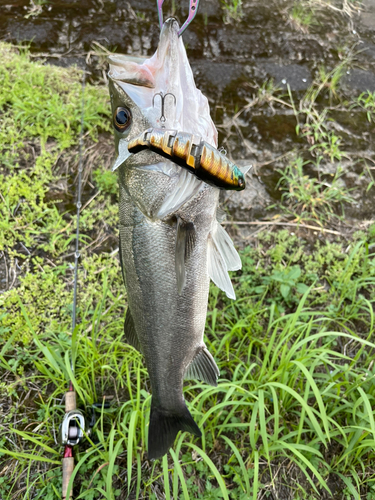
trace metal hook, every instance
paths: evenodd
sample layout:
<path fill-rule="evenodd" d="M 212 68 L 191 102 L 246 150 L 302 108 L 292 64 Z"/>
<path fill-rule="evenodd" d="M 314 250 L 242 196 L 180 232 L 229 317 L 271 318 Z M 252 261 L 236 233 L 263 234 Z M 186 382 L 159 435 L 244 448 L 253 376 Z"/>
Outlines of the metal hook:
<path fill-rule="evenodd" d="M 155 107 L 155 98 L 156 96 L 160 96 L 161 100 L 161 111 L 160 122 L 164 123 L 166 120 L 164 113 L 165 100 L 168 95 L 172 96 L 174 100 L 174 104 L 176 107 L 176 98 L 174 94 L 170 93 L 163 94 L 163 92 L 159 92 L 159 93 L 154 94 L 152 102 L 153 107 Z"/>
<path fill-rule="evenodd" d="M 198 9 L 199 3 L 200 0 L 190 0 L 188 17 L 187 19 L 178 32 L 178 36 L 181 36 L 182 34 L 193 20 L 194 19 Z M 164 2 L 164 0 L 157 0 L 157 4 L 160 30 L 163 26 L 163 17 L 162 6 Z"/>

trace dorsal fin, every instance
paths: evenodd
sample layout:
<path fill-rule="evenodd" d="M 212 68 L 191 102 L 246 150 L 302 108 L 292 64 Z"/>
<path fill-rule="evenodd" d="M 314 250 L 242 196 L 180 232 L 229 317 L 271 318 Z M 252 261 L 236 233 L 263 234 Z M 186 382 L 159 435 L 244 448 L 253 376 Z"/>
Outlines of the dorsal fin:
<path fill-rule="evenodd" d="M 124 328 L 124 331 L 127 342 L 133 347 L 137 350 L 142 353 L 141 346 L 136 332 L 133 318 L 130 311 L 129 306 L 126 313 Z"/>
<path fill-rule="evenodd" d="M 184 222 L 179 217 L 177 224 L 176 248 L 175 255 L 175 266 L 176 272 L 178 293 L 181 294 L 183 288 L 186 282 L 186 269 L 185 267 L 187 259 L 189 259 L 194 247 L 196 239 L 196 234 L 194 224 L 191 222 Z"/>
<path fill-rule="evenodd" d="M 217 386 L 217 379 L 220 374 L 219 370 L 212 356 L 205 346 L 200 349 L 191 362 L 186 371 L 184 379 L 186 380 L 191 379 L 196 379 L 201 380 L 213 386 Z"/>

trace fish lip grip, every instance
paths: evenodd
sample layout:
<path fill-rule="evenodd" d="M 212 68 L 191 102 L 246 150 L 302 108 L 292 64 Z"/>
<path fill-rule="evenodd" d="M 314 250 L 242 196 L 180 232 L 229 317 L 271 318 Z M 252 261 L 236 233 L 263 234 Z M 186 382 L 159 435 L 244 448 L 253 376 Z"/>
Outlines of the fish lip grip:
<path fill-rule="evenodd" d="M 198 9 L 199 3 L 200 0 L 190 0 L 188 17 L 185 22 L 179 30 L 178 32 L 178 36 L 181 36 L 182 34 L 187 28 L 193 20 L 195 17 Z M 162 6 L 164 2 L 164 0 L 157 0 L 157 4 L 160 30 L 163 26 L 163 17 Z"/>

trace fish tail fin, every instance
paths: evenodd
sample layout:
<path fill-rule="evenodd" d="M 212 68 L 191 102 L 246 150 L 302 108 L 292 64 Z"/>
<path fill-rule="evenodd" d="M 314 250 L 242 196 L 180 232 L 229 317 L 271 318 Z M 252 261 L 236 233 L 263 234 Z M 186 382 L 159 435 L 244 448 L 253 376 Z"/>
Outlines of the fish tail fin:
<path fill-rule="evenodd" d="M 149 427 L 148 442 L 148 458 L 151 459 L 161 458 L 172 446 L 179 431 L 187 431 L 199 437 L 202 435 L 200 430 L 196 423 L 193 419 L 184 402 L 183 405 L 178 412 L 171 412 L 158 407 L 151 404 L 151 411 Z"/>

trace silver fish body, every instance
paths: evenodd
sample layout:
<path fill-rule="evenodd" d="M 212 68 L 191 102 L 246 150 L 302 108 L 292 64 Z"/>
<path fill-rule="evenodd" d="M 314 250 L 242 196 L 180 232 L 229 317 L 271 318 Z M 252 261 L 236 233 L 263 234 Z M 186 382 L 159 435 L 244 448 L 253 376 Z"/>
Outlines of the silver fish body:
<path fill-rule="evenodd" d="M 209 277 L 207 271 L 207 241 L 210 230 L 210 223 L 215 215 L 215 203 L 216 193 L 209 189 L 204 190 L 181 210 L 164 220 L 153 220 L 143 214 L 126 191 L 120 174 L 120 230 L 121 252 L 129 303 L 126 323 L 133 323 L 125 331 L 129 341 L 144 354 L 151 382 L 152 398 L 151 420 L 149 431 L 149 458 L 155 458 L 165 453 L 173 443 L 175 436 L 180 428 L 201 435 L 187 411 L 182 392 L 183 382 L 188 367 L 192 361 L 205 347 L 203 340 L 209 285 Z M 186 283 L 180 295 L 178 289 L 175 268 L 177 217 L 184 221 L 184 216 L 196 229 L 196 240 L 186 265 Z M 155 200 L 152 192 L 156 185 L 162 192 L 169 183 L 159 176 L 148 173 L 141 175 L 129 176 L 127 186 L 130 192 L 142 189 L 146 199 L 149 195 L 150 207 Z M 215 384 L 218 374 L 213 363 L 211 379 Z M 132 329 L 135 330 L 139 345 L 132 338 Z M 169 422 L 161 417 L 160 413 L 171 417 Z M 172 429 L 171 435 L 165 430 L 164 426 Z"/>
<path fill-rule="evenodd" d="M 207 308 L 210 277 L 233 298 L 234 294 L 227 273 L 227 269 L 238 269 L 241 264 L 228 236 L 216 220 L 219 190 L 197 179 L 187 171 L 148 149 L 128 158 L 122 163 L 117 159 L 120 191 L 120 258 L 128 296 L 128 309 L 125 320 L 125 334 L 128 341 L 144 355 L 151 382 L 152 398 L 148 445 L 148 458 L 157 458 L 165 454 L 172 445 L 179 430 L 189 431 L 199 436 L 201 432 L 188 411 L 183 396 L 183 380 L 194 377 L 216 386 L 219 371 L 203 340 Z M 130 116 L 131 122 L 124 132 L 115 131 L 116 149 L 121 159 L 121 140 L 134 138 L 144 130 L 155 125 L 144 110 L 136 104 L 137 94 L 130 98 L 129 93 L 137 90 L 125 84 L 127 76 L 119 79 L 119 65 L 109 72 L 111 101 L 113 113 L 120 109 L 127 109 L 127 118 L 122 111 L 120 117 L 123 122 Z M 166 58 L 175 56 L 174 45 L 180 43 L 177 36 L 178 23 L 169 19 L 164 25 L 161 36 L 161 43 L 169 42 Z M 142 86 L 152 90 L 152 76 L 140 65 L 136 72 L 142 75 Z"/>

